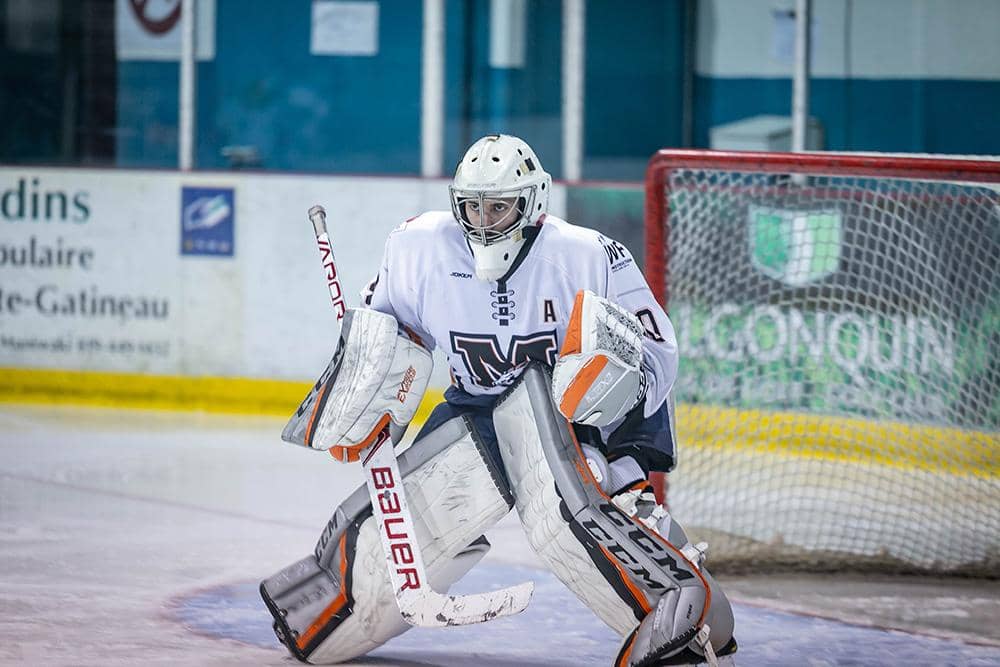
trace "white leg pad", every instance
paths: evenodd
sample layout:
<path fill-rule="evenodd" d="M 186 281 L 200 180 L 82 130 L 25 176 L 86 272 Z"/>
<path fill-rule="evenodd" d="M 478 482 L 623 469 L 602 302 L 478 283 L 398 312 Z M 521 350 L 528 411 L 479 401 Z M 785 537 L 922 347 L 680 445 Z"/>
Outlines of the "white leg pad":
<path fill-rule="evenodd" d="M 560 502 L 549 466 L 540 447 L 523 446 L 538 439 L 538 435 L 530 432 L 531 420 L 516 410 L 507 410 L 501 415 L 494 413 L 500 447 L 515 496 L 515 506 L 530 545 L 549 568 L 586 606 L 592 610 L 608 625 L 622 636 L 629 634 L 639 623 L 631 607 L 624 602 L 618 591 L 601 575 L 587 551 L 569 525 L 553 508 L 559 507 Z"/>
<path fill-rule="evenodd" d="M 401 618 L 388 576 L 383 549 L 372 515 L 367 490 L 362 486 L 336 510 L 318 544 L 315 553 L 291 565 L 261 583 L 261 595 L 275 619 L 275 630 L 293 655 L 304 663 L 323 664 L 342 662 L 367 653 L 411 627 Z M 485 555 L 490 545 L 481 534 L 506 514 L 514 503 L 508 488 L 464 418 L 450 420 L 400 456 L 400 465 L 417 535 L 433 589 L 444 592 L 467 572 Z"/>
<path fill-rule="evenodd" d="M 516 500 L 516 508 L 531 545 L 558 578 L 599 617 L 622 636 L 632 636 L 637 628 L 643 635 L 641 654 L 652 658 L 667 657 L 685 647 L 709 615 L 710 583 L 682 550 L 687 541 L 680 528 L 669 527 L 667 538 L 623 512 L 607 495 L 593 475 L 567 421 L 558 413 L 549 388 L 548 370 L 533 363 L 498 401 L 493 414 L 501 453 Z M 653 623 L 664 611 L 672 620 L 662 628 Z M 647 642 L 644 629 L 652 625 L 659 629 Z M 632 642 L 625 654 L 630 661 Z"/>

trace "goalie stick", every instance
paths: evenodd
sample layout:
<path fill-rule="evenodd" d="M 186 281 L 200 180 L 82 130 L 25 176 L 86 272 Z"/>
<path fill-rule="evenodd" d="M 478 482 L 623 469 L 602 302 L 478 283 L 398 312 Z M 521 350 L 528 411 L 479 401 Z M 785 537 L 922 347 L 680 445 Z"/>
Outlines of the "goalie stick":
<path fill-rule="evenodd" d="M 433 627 L 473 624 L 521 612 L 528 606 L 533 590 L 533 582 L 527 582 L 496 591 L 465 595 L 444 595 L 431 588 L 409 509 L 388 424 L 386 424 L 363 460 L 363 468 L 372 506 L 373 515 L 378 523 L 389 577 L 401 615 L 411 625 Z M 324 266 L 330 295 L 339 322 L 346 311 L 343 294 L 335 264 L 331 241 L 326 226 L 326 212 L 322 206 L 316 205 L 308 211 Z"/>

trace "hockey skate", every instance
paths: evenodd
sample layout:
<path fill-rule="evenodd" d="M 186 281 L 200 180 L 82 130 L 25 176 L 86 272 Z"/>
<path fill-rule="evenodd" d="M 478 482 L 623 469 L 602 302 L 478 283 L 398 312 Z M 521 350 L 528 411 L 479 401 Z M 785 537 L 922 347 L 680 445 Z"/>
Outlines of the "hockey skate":
<path fill-rule="evenodd" d="M 665 538 L 670 534 L 671 521 L 669 511 L 656 501 L 652 485 L 644 481 L 612 497 L 612 502 L 628 514 Z M 739 647 L 734 636 L 727 644 L 715 652 L 709 639 L 711 628 L 707 623 L 698 630 L 689 646 L 678 653 L 651 664 L 654 665 L 707 665 L 711 667 L 736 667 L 734 655 Z M 709 544 L 703 541 L 696 543 L 687 542 L 680 550 L 685 557 L 700 570 L 705 561 Z M 693 649 L 691 644 L 696 644 L 701 653 Z"/>

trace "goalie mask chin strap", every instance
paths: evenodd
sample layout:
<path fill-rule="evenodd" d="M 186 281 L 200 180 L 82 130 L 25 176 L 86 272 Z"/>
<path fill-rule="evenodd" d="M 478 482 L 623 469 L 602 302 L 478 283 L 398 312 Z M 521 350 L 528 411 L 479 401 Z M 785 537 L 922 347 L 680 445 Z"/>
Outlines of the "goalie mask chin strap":
<path fill-rule="evenodd" d="M 488 282 L 505 283 L 513 274 L 525 259 L 540 231 L 539 226 L 533 225 L 520 230 L 513 238 L 485 246 L 466 240 L 472 254 L 473 254 L 476 278 Z"/>
<path fill-rule="evenodd" d="M 512 237 L 495 242 L 488 245 L 482 245 L 469 240 L 468 244 L 474 259 L 474 275 L 479 281 L 492 282 L 497 280 L 505 274 L 513 263 L 518 253 L 519 248 L 524 242 L 524 237 L 520 231 Z"/>

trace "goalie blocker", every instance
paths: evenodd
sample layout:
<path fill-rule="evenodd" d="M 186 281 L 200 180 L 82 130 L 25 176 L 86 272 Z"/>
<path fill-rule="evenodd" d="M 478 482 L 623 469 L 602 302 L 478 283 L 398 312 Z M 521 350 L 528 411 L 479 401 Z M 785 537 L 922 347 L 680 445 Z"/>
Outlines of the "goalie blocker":
<path fill-rule="evenodd" d="M 433 362 L 430 352 L 402 330 L 393 316 L 370 310 L 348 309 L 343 318 L 339 343 L 331 362 L 283 430 L 282 439 L 287 442 L 329 452 L 336 459 L 343 462 L 358 461 L 363 453 L 375 443 L 387 426 L 393 442 L 399 440 L 416 413 L 430 377 Z"/>

